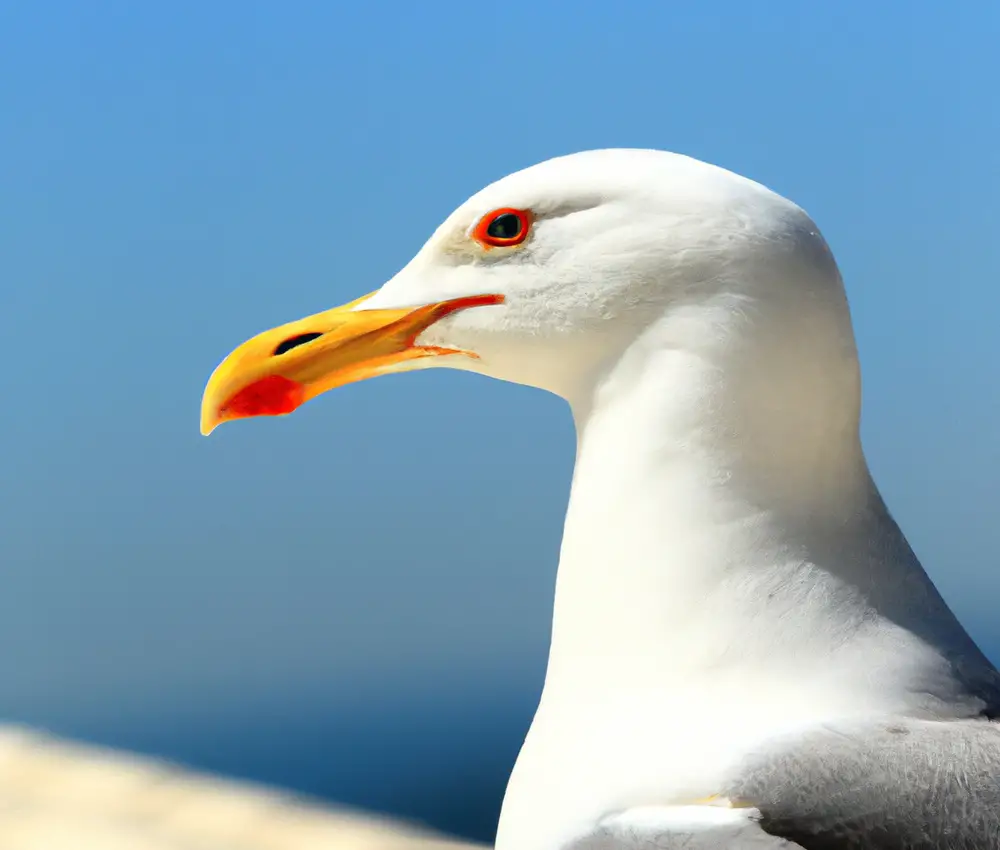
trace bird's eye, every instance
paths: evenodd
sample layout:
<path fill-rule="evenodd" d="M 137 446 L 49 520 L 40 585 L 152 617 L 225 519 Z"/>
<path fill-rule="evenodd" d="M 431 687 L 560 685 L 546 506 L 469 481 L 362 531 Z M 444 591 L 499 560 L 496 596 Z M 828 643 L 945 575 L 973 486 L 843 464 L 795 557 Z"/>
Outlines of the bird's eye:
<path fill-rule="evenodd" d="M 503 247 L 517 245 L 525 240 L 529 232 L 531 224 L 531 218 L 528 212 L 521 210 L 509 208 L 504 208 L 492 212 L 483 217 L 476 226 L 473 232 L 473 237 L 485 247 Z"/>

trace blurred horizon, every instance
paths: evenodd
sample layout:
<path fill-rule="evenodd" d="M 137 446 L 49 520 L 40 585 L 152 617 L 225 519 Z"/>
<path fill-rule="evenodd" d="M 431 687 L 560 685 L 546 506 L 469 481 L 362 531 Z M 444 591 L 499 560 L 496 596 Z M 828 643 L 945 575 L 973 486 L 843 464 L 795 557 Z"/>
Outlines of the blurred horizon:
<path fill-rule="evenodd" d="M 948 9 L 929 2 L 808 6 L 785 0 L 752 8 L 731 0 L 689 7 L 672 4 L 518 8 L 289 4 L 40 0 L 0 5 L 0 326 L 8 350 L 0 428 L 0 543 L 0 718 L 411 818 L 482 841 L 491 838 L 504 786 L 542 685 L 555 569 L 574 452 L 573 426 L 565 403 L 539 392 L 445 369 L 410 373 L 342 388 L 288 418 L 234 423 L 206 441 L 197 432 L 201 389 L 221 357 L 254 332 L 370 293 L 402 266 L 453 207 L 495 178 L 555 155 L 597 147 L 655 147 L 694 155 L 762 182 L 808 209 L 829 241 L 846 281 L 863 368 L 863 443 L 878 486 L 933 580 L 985 653 L 999 661 L 1000 530 L 993 516 L 1000 497 L 998 286 L 994 199 L 1000 192 L 1000 112 L 992 107 L 999 64 L 1000 6 L 982 1 Z"/>
<path fill-rule="evenodd" d="M 534 681 L 501 679 L 488 683 L 474 676 L 463 677 L 452 674 L 450 687 L 442 692 L 440 679 L 433 691 L 421 685 L 372 687 L 343 700 L 326 694 L 255 694 L 246 699 L 187 706 L 187 711 L 149 709 L 140 714 L 88 716 L 58 711 L 32 713 L 30 725 L 75 740 L 141 753 L 218 776 L 246 780 L 289 791 L 332 805 L 387 815 L 449 834 L 485 843 L 492 841 L 507 779 L 538 700 Z"/>

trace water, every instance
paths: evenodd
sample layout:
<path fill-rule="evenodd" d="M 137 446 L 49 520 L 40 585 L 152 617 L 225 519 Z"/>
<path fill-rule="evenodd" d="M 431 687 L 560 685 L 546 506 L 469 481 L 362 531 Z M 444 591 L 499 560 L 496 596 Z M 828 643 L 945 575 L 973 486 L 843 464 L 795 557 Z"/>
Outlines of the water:
<path fill-rule="evenodd" d="M 401 692 L 355 703 L 314 695 L 269 695 L 266 699 L 209 706 L 188 705 L 139 717 L 88 719 L 52 716 L 44 725 L 51 731 L 74 738 L 163 757 L 189 767 L 290 789 L 322 800 L 401 817 L 460 837 L 492 843 L 506 782 L 536 705 L 537 694 L 524 687 L 471 694 L 461 689 L 432 695 Z M 21 722 L 38 724 L 38 718 L 17 718 Z"/>

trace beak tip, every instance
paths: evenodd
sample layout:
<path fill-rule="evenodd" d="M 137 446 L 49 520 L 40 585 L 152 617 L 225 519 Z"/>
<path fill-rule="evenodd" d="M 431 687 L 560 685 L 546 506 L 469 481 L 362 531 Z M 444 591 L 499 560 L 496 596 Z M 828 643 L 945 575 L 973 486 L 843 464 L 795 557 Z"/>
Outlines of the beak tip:
<path fill-rule="evenodd" d="M 203 436 L 208 436 L 221 424 L 226 421 L 252 417 L 285 415 L 291 413 L 306 401 L 306 388 L 301 384 L 279 375 L 271 375 L 260 379 L 244 387 L 232 396 L 221 407 L 216 403 L 204 404 L 201 413 L 200 431 Z M 217 399 L 219 394 L 206 392 L 206 397 Z"/>
<path fill-rule="evenodd" d="M 220 423 L 220 421 L 217 416 L 211 414 L 207 411 L 202 413 L 200 424 L 200 431 L 201 435 L 206 437 L 210 435 Z"/>

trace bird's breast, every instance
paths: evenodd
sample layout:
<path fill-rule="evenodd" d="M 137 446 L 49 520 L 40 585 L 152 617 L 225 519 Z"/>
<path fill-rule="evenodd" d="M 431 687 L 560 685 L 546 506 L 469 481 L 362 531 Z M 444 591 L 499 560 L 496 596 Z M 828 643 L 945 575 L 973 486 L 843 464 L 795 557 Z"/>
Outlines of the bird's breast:
<path fill-rule="evenodd" d="M 691 804 L 721 794 L 734 770 L 754 747 L 771 736 L 810 722 L 812 713 L 806 706 L 786 704 L 777 691 L 753 690 L 725 693 L 707 682 L 702 686 L 667 688 L 638 687 L 601 695 L 547 690 L 516 763 L 505 796 L 497 840 L 497 850 L 553 850 L 590 830 L 605 816 L 638 806 Z"/>

